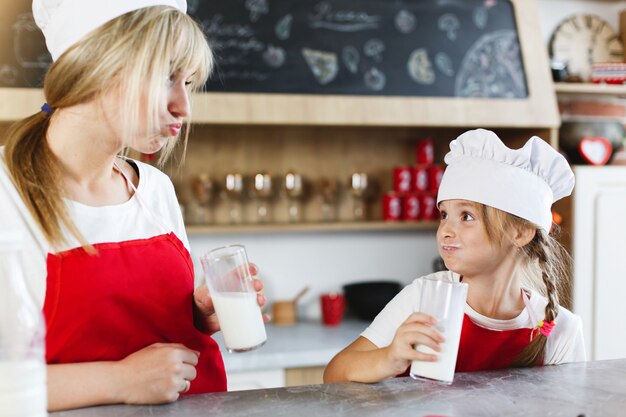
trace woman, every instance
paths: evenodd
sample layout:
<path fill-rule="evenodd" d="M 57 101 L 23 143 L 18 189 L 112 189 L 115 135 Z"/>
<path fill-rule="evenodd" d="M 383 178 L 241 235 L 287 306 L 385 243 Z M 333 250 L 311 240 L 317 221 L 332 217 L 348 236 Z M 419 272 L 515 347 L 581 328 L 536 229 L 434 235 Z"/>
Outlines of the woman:
<path fill-rule="evenodd" d="M 190 117 L 189 93 L 203 86 L 212 68 L 212 53 L 200 28 L 186 13 L 186 3 L 179 0 L 110 0 L 106 2 L 85 2 L 81 0 L 34 0 L 33 7 L 34 18 L 43 31 L 54 61 L 45 78 L 44 91 L 47 102 L 40 112 L 15 124 L 8 133 L 0 171 L 0 210 L 13 228 L 17 224 L 28 238 L 23 263 L 28 283 L 43 309 L 47 324 L 46 345 L 49 409 L 54 410 L 110 403 L 148 404 L 175 401 L 180 394 L 226 390 L 226 378 L 218 345 L 208 336 L 220 329 L 205 285 L 194 290 L 194 272 L 180 211 L 170 179 L 152 166 L 118 156 L 127 148 L 150 155 L 160 150 L 164 159 L 176 144 L 184 121 Z M 259 295 L 260 306 L 266 301 Z"/>

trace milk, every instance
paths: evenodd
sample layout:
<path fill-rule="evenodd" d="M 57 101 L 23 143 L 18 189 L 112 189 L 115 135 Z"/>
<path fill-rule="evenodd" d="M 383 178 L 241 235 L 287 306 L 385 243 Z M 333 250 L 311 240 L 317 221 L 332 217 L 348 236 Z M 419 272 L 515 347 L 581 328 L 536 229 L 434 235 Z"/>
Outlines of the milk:
<path fill-rule="evenodd" d="M 461 333 L 461 329 L 463 321 L 463 315 L 451 319 L 437 323 L 436 327 L 442 334 L 445 339 L 444 343 L 440 344 L 442 351 L 438 353 L 429 347 L 422 345 L 418 345 L 416 350 L 424 353 L 437 355 L 438 359 L 434 362 L 420 361 L 413 361 L 411 366 L 410 373 L 411 377 L 416 378 L 422 378 L 440 381 L 449 385 L 453 381 L 456 362 Z"/>
<path fill-rule="evenodd" d="M 42 361 L 32 360 L 26 361 L 0 361 L 0 417 L 43 417 L 47 416 L 46 366 Z"/>
<path fill-rule="evenodd" d="M 420 294 L 419 311 L 433 317 L 436 321 L 436 327 L 446 341 L 440 345 L 442 352 L 437 352 L 425 346 L 419 345 L 415 349 L 424 353 L 436 355 L 438 359 L 434 362 L 413 361 L 410 370 L 410 375 L 415 378 L 422 378 L 436 380 L 450 385 L 453 380 L 464 314 L 464 308 L 467 296 L 468 284 L 434 278 L 422 277 L 418 282 Z"/>
<path fill-rule="evenodd" d="M 226 348 L 231 352 L 240 352 L 250 350 L 263 344 L 266 340 L 266 333 L 259 305 L 257 303 L 257 298 L 256 293 L 230 292 L 212 293 L 212 298 L 221 328 Z"/>

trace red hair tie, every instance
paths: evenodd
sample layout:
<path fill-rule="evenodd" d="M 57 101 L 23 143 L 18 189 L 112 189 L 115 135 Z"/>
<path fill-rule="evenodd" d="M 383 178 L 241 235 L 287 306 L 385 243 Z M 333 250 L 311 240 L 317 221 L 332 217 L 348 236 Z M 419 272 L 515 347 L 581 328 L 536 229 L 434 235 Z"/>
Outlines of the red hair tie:
<path fill-rule="evenodd" d="M 550 336 L 550 335 L 552 331 L 555 326 L 555 324 L 554 320 L 548 322 L 544 320 L 540 320 L 542 321 L 539 321 L 538 326 L 540 333 L 546 337 Z"/>

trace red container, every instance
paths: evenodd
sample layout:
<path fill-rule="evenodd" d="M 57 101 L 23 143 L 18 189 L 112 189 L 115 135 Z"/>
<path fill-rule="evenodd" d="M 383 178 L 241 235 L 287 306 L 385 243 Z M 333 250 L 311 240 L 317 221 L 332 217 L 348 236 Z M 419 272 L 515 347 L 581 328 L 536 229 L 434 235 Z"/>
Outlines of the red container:
<path fill-rule="evenodd" d="M 411 177 L 412 179 L 411 170 L 409 167 L 395 167 L 393 170 L 393 183 L 394 191 L 399 193 L 403 193 L 411 191 L 412 184 Z"/>
<path fill-rule="evenodd" d="M 422 193 L 418 195 L 419 200 L 420 214 L 420 220 L 435 220 L 439 219 L 439 212 L 436 206 L 436 193 L 426 192 L 428 193 Z"/>
<path fill-rule="evenodd" d="M 440 165 L 431 165 L 428 170 L 428 176 L 429 190 L 434 192 L 438 191 L 444 171 L 444 166 Z"/>
<path fill-rule="evenodd" d="M 339 325 L 342 319 L 345 308 L 345 298 L 342 294 L 334 293 L 330 293 L 326 294 L 322 294 L 320 298 L 321 305 L 322 319 L 323 324 L 327 326 L 334 326 Z"/>
<path fill-rule="evenodd" d="M 403 220 L 412 221 L 416 221 L 420 219 L 420 202 L 419 197 L 416 193 L 411 193 L 404 196 L 403 201 L 403 205 L 402 216 Z"/>
<path fill-rule="evenodd" d="M 429 166 L 424 164 L 422 165 L 417 165 L 412 168 L 412 190 L 415 192 L 423 192 L 428 191 L 429 187 Z"/>
<path fill-rule="evenodd" d="M 416 164 L 430 164 L 434 163 L 434 142 L 430 139 L 423 139 L 418 141 L 416 149 Z"/>
<path fill-rule="evenodd" d="M 382 211 L 383 215 L 383 219 L 387 221 L 395 221 L 400 219 L 402 214 L 402 198 L 394 192 L 389 192 L 383 196 L 383 206 Z"/>

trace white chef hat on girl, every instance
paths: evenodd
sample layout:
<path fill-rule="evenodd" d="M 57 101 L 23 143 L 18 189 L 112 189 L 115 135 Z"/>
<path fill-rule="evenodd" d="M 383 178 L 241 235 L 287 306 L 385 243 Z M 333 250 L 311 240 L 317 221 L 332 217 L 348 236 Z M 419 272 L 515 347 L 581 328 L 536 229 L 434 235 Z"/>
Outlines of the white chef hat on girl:
<path fill-rule="evenodd" d="M 565 158 L 547 143 L 537 136 L 531 137 L 521 149 L 511 149 L 504 145 L 498 136 L 490 130 L 476 129 L 464 133 L 450 143 L 450 150 L 444 160 L 448 166 L 443 175 L 437 198 L 437 204 L 445 200 L 460 199 L 481 203 L 499 209 L 527 220 L 550 232 L 552 222 L 551 206 L 554 202 L 571 194 L 574 186 L 574 175 Z"/>
<path fill-rule="evenodd" d="M 173 7 L 185 13 L 187 9 L 186 0 L 56 0 L 33 0 L 32 7 L 35 21 L 44 34 L 48 49 L 54 61 L 71 46 L 88 33 L 107 22 L 126 13 L 145 7 L 164 5 Z"/>

